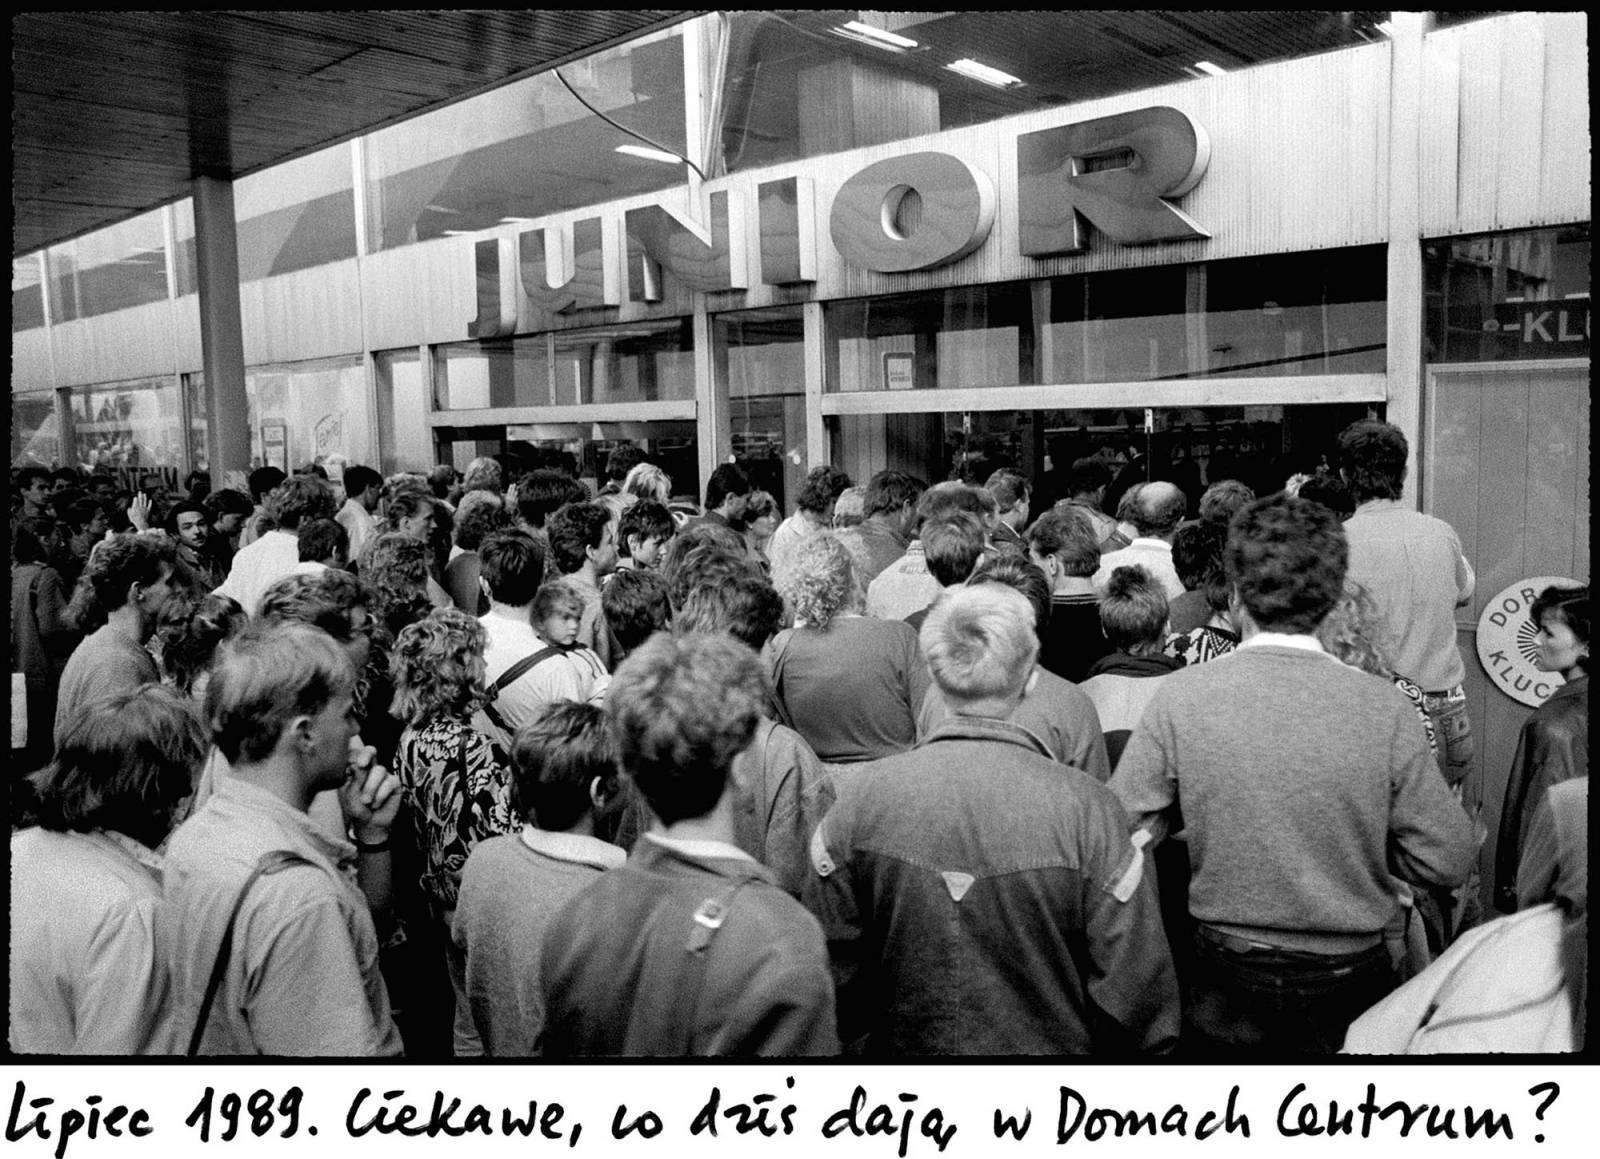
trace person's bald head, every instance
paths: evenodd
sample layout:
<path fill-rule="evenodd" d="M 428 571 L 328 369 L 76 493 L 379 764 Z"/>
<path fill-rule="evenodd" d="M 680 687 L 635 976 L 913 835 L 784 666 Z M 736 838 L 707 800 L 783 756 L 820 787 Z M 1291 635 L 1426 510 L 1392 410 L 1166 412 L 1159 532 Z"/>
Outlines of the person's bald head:
<path fill-rule="evenodd" d="M 1140 488 L 1134 508 L 1132 521 L 1140 536 L 1171 540 L 1186 513 L 1187 501 L 1184 492 L 1173 483 L 1162 481 L 1153 481 Z"/>

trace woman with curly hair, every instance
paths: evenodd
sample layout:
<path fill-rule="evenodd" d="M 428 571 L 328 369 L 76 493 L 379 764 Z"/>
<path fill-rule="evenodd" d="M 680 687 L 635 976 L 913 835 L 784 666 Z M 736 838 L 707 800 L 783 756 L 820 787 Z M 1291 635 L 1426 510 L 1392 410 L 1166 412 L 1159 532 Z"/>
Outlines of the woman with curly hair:
<path fill-rule="evenodd" d="M 385 531 L 369 541 L 361 559 L 359 575 L 369 594 L 369 609 L 391 638 L 397 637 L 404 628 L 423 619 L 434 606 L 428 595 L 428 546 L 425 541 L 403 532 Z"/>
<path fill-rule="evenodd" d="M 434 610 L 424 619 L 405 628 L 396 639 L 390 663 L 395 690 L 390 712 L 405 723 L 394 763 L 422 852 L 420 885 L 446 947 L 449 943 L 462 870 L 473 847 L 483 840 L 519 829 L 511 801 L 511 774 L 505 761 L 470 723 L 472 715 L 487 698 L 484 657 L 485 629 L 476 619 L 452 608 Z M 457 988 L 455 1034 L 457 1055 L 481 1053 L 461 989 L 460 963 L 452 963 L 452 979 Z"/>
<path fill-rule="evenodd" d="M 1419 715 L 1431 752 L 1437 756 L 1438 748 L 1435 727 L 1425 708 L 1422 688 L 1405 676 L 1396 673 L 1379 639 L 1382 629 L 1379 611 L 1369 591 L 1360 583 L 1347 580 L 1343 596 L 1317 629 L 1317 638 L 1331 655 L 1348 665 L 1390 681 L 1407 697 Z M 1452 786 L 1459 798 L 1459 786 Z"/>
<path fill-rule="evenodd" d="M 793 609 L 796 626 L 776 635 L 765 650 L 774 684 L 774 703 L 782 722 L 798 731 L 825 763 L 850 764 L 873 760 L 912 748 L 916 740 L 916 717 L 932 681 L 914 629 L 906 623 L 862 616 L 863 598 L 849 551 L 832 532 L 818 532 L 798 545 L 779 589 Z"/>
<path fill-rule="evenodd" d="M 440 556 L 448 556 L 453 519 L 436 501 L 428 484 L 422 479 L 410 476 L 402 476 L 391 480 L 386 486 L 385 516 L 380 526 L 383 531 L 404 534 L 419 540 L 426 546 L 424 588 L 431 607 L 452 607 L 450 596 L 440 584 L 435 573 L 441 574 L 445 562 Z"/>

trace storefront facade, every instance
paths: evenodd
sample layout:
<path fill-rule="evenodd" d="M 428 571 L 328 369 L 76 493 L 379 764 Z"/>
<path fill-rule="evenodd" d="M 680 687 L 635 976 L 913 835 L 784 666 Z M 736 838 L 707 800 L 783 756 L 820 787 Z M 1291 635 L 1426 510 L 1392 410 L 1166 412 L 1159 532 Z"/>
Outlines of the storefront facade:
<path fill-rule="evenodd" d="M 252 463 L 369 462 L 388 472 L 494 452 L 571 455 L 591 474 L 617 440 L 641 442 L 691 497 L 717 463 L 736 455 L 788 509 L 806 469 L 830 461 L 861 480 L 888 466 L 932 480 L 1014 462 L 1042 482 L 1082 453 L 1142 456 L 1198 484 L 1233 473 L 1269 490 L 1286 467 L 1314 463 L 1351 418 L 1379 414 L 1405 429 L 1415 450 L 1407 497 L 1458 527 L 1480 576 L 1478 601 L 1460 614 L 1467 655 L 1486 599 L 1527 575 L 1587 578 L 1590 153 L 1586 15 L 1521 13 L 1468 20 L 1393 13 L 1380 37 L 1320 28 L 1237 69 L 1203 69 L 1168 84 L 1108 58 L 1083 64 L 1067 100 L 985 99 L 894 52 L 827 40 L 829 14 L 807 13 L 806 28 L 760 14 L 711 15 L 235 183 Z M 191 207 L 187 201 L 14 263 L 12 461 L 69 462 L 178 474 L 205 463 L 205 411 Z M 1474 718 L 1484 721 L 1481 793 L 1492 814 L 1525 707 L 1475 671 Z M 938 23 L 876 19 L 914 45 Z M 1044 38 L 1078 16 L 1037 14 L 1024 33 Z M 692 166 L 625 155 L 649 139 Z"/>

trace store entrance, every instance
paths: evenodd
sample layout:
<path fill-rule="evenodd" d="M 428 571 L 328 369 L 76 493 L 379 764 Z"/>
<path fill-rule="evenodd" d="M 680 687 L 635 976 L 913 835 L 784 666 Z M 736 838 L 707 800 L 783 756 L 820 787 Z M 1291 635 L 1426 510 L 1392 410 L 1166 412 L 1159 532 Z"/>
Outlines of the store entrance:
<path fill-rule="evenodd" d="M 833 430 L 834 462 L 861 482 L 886 466 L 906 471 L 931 482 L 950 478 L 982 483 L 996 468 L 1017 468 L 1035 484 L 1035 513 L 1063 497 L 1067 471 L 1082 459 L 1100 459 L 1114 474 L 1105 505 L 1112 511 L 1120 494 L 1133 483 L 1163 478 L 1184 489 L 1193 513 L 1204 488 L 1221 479 L 1239 479 L 1261 496 L 1281 489 L 1291 475 L 1332 468 L 1338 434 L 1347 424 L 1383 412 L 1381 403 L 1174 408 L 1056 409 L 840 417 Z"/>
<path fill-rule="evenodd" d="M 441 462 L 450 462 L 461 470 L 476 456 L 496 456 L 515 473 L 540 468 L 555 468 L 577 476 L 597 492 L 606 483 L 606 465 L 612 451 L 628 443 L 635 446 L 672 478 L 672 500 L 694 503 L 701 491 L 696 444 L 696 425 L 693 420 L 641 422 L 537 423 L 439 431 L 438 448 Z"/>

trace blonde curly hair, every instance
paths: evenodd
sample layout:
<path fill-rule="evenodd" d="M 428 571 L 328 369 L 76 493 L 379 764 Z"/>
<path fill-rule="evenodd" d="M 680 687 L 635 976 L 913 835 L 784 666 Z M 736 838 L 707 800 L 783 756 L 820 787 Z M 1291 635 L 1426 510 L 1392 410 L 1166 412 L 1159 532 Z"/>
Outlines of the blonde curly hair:
<path fill-rule="evenodd" d="M 860 610 L 862 596 L 853 559 L 844 544 L 833 534 L 823 531 L 806 537 L 795 550 L 782 578 L 780 592 L 793 608 L 796 624 L 823 630 L 840 613 Z"/>
<path fill-rule="evenodd" d="M 1396 675 L 1392 662 L 1376 638 L 1382 627 L 1377 605 L 1366 588 L 1358 582 L 1347 581 L 1343 595 L 1316 630 L 1317 637 L 1327 651 L 1342 662 L 1367 673 L 1391 679 Z"/>
<path fill-rule="evenodd" d="M 395 688 L 389 713 L 406 723 L 419 727 L 434 719 L 466 719 L 487 699 L 484 653 L 486 634 L 479 620 L 453 608 L 436 608 L 426 617 L 402 629 L 391 651 L 390 674 Z"/>

